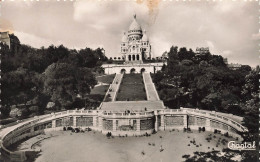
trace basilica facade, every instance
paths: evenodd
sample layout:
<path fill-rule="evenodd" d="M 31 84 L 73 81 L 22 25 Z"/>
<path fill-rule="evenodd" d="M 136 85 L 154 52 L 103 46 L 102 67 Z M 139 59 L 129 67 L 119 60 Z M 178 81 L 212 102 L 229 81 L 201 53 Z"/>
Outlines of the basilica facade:
<path fill-rule="evenodd" d="M 151 59 L 151 45 L 150 45 L 148 37 L 145 30 L 143 30 L 139 24 L 136 19 L 136 15 L 134 15 L 134 18 L 132 23 L 131 24 L 127 33 L 125 31 L 122 38 L 121 45 L 121 52 L 122 56 L 125 61 L 125 63 L 143 63 L 143 60 L 146 59 Z"/>
<path fill-rule="evenodd" d="M 104 73 L 106 74 L 110 74 L 131 73 L 140 73 L 144 72 L 151 73 L 156 73 L 156 72 L 161 70 L 164 63 L 165 62 L 144 62 L 144 60 L 152 60 L 151 51 L 151 45 L 147 35 L 146 32 L 137 21 L 136 15 L 135 14 L 132 22 L 133 23 L 131 23 L 127 32 L 124 32 L 124 34 L 121 41 L 121 52 L 120 50 L 121 58 L 125 61 L 121 64 L 116 64 L 118 63 L 110 64 L 103 64 L 102 67 L 104 69 Z"/>

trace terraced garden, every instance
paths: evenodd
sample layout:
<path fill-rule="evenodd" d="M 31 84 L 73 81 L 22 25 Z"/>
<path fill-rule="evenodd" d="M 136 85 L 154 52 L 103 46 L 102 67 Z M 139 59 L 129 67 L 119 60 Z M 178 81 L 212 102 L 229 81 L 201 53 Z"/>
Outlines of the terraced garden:
<path fill-rule="evenodd" d="M 116 99 L 116 101 L 134 101 L 147 100 L 146 95 L 145 89 L 142 76 L 141 74 L 125 74 L 121 83 Z"/>
<path fill-rule="evenodd" d="M 115 74 L 110 74 L 112 75 L 105 75 L 96 77 L 97 81 L 102 83 L 111 84 L 115 76 Z"/>
<path fill-rule="evenodd" d="M 98 84 L 92 89 L 91 90 L 90 95 L 89 93 L 88 98 L 94 101 L 95 101 L 99 102 L 96 104 L 99 105 L 101 101 L 102 102 L 109 87 L 109 83 L 110 84 L 112 83 L 115 76 L 115 74 L 111 74 L 113 75 L 105 75 L 97 77 L 96 78 L 97 82 L 98 80 Z"/>

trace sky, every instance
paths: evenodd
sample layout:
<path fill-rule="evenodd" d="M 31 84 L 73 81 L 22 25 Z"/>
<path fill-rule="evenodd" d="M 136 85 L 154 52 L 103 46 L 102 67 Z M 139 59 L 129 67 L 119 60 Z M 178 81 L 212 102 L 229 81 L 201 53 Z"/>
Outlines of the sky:
<path fill-rule="evenodd" d="M 17 1 L 4 0 L 1 4 L 0 31 L 9 31 L 17 35 L 21 42 L 37 48 L 44 46 L 47 47 L 52 44 L 57 45 L 63 44 L 65 47 L 78 49 L 89 47 L 94 49 L 100 47 L 104 48 L 107 57 L 120 56 L 120 44 L 124 31 L 128 31 L 129 26 L 133 20 L 133 15 L 137 14 L 137 20 L 144 30 L 146 30 L 152 47 L 152 56 L 156 57 L 161 56 L 163 52 L 168 51 L 172 45 L 182 47 L 192 48 L 194 50 L 198 47 L 209 47 L 211 53 L 228 58 L 228 62 L 245 64 L 255 66 L 259 64 L 259 42 L 260 38 L 259 29 L 259 6 L 257 1 L 246 1 L 238 0 L 234 2 L 230 0 L 216 1 L 206 1 L 202 0 L 199 2 L 194 0 L 190 1 L 169 1 L 155 0 L 151 2 L 146 0 L 128 1 L 122 1 L 118 0 L 110 1 L 86 0 L 68 1 Z"/>

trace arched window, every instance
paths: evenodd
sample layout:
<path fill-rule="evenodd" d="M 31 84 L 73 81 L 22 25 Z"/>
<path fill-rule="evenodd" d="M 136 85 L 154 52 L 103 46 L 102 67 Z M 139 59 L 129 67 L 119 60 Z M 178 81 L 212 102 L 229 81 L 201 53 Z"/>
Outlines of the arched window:
<path fill-rule="evenodd" d="M 135 56 L 137 57 L 137 60 L 139 60 L 139 55 Z"/>
<path fill-rule="evenodd" d="M 133 46 L 133 51 L 135 51 L 135 46 Z"/>
<path fill-rule="evenodd" d="M 134 62 L 135 58 L 135 55 L 132 55 L 132 59 Z"/>
<path fill-rule="evenodd" d="M 131 55 L 128 55 L 128 60 L 131 61 Z"/>

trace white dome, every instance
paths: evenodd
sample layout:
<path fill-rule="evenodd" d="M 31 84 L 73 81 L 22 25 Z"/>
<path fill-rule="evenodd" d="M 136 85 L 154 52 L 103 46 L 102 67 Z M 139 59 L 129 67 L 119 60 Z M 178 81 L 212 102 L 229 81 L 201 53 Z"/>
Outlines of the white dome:
<path fill-rule="evenodd" d="M 141 30 L 142 32 L 142 28 L 141 27 L 136 20 L 136 15 L 134 15 L 134 19 L 129 28 L 129 31 L 134 30 Z"/>

